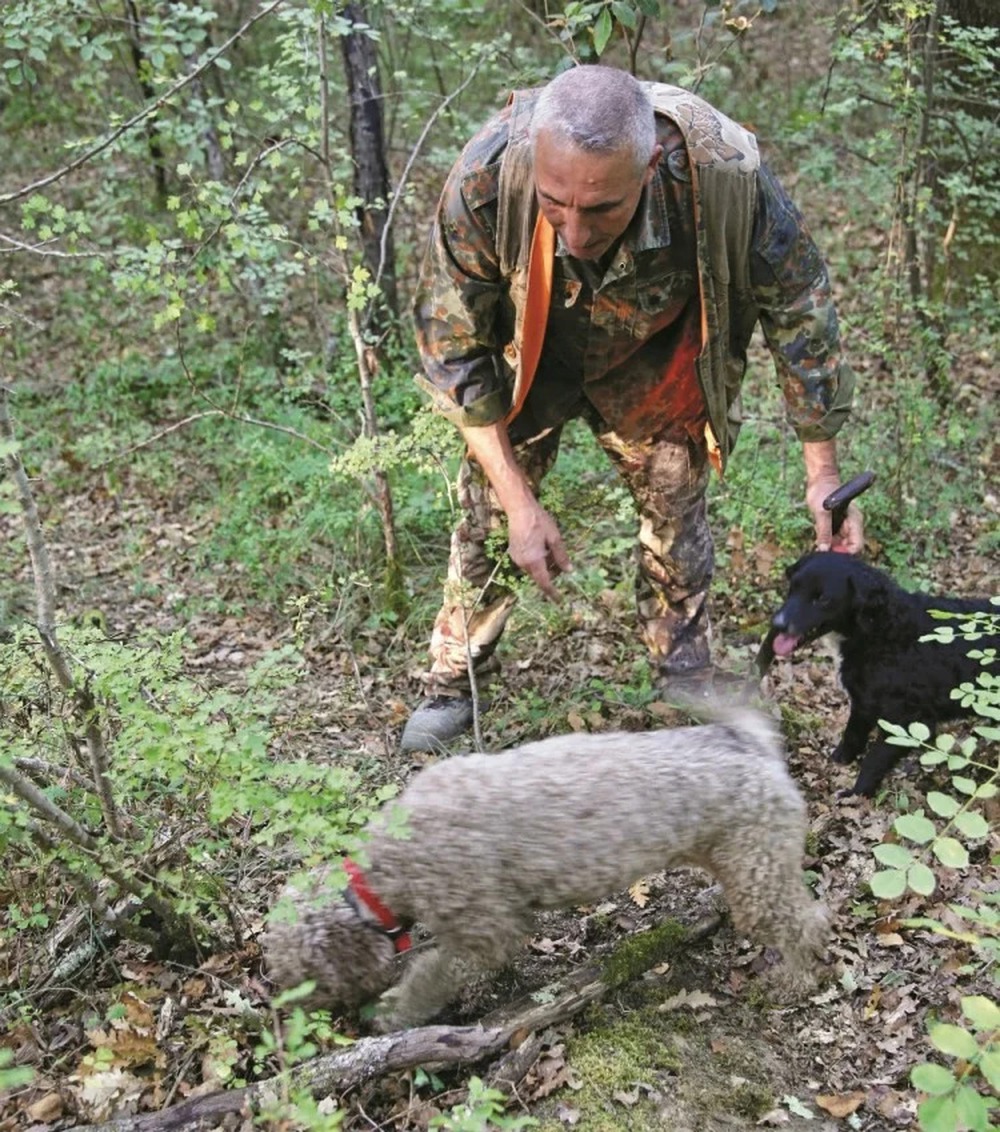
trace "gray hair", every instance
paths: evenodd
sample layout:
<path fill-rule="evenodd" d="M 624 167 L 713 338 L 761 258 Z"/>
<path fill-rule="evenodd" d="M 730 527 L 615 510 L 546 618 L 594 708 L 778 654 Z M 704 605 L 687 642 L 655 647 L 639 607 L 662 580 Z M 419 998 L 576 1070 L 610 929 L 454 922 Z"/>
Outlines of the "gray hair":
<path fill-rule="evenodd" d="M 638 168 L 643 168 L 649 161 L 656 143 L 656 127 L 653 107 L 642 85 L 628 72 L 601 65 L 582 65 L 563 72 L 543 88 L 535 105 L 529 130 L 532 149 L 540 132 L 565 141 L 580 150 L 601 154 L 619 153 L 626 149 L 633 154 Z"/>

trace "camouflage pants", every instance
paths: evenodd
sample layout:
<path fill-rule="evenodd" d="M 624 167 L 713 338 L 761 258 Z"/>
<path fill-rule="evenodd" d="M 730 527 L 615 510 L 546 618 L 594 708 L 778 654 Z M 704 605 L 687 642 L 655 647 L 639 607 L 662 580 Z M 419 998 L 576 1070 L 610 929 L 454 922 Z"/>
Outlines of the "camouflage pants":
<path fill-rule="evenodd" d="M 690 672 L 710 663 L 710 627 L 706 601 L 714 563 L 713 547 L 707 521 L 705 497 L 710 467 L 705 449 L 684 437 L 626 442 L 597 420 L 587 422 L 636 502 L 640 520 L 637 551 L 636 598 L 640 632 L 659 671 L 665 674 Z M 462 517 L 452 536 L 444 603 L 435 621 L 430 644 L 430 669 L 423 675 L 426 695 L 468 695 L 470 659 L 478 687 L 485 688 L 500 670 L 496 649 L 516 600 L 510 590 L 494 579 L 495 562 L 485 546 L 489 537 L 505 530 L 506 519 L 478 463 L 466 458 L 459 472 L 458 497 Z M 557 428 L 514 447 L 515 455 L 536 494 L 557 456 L 561 430 Z"/>

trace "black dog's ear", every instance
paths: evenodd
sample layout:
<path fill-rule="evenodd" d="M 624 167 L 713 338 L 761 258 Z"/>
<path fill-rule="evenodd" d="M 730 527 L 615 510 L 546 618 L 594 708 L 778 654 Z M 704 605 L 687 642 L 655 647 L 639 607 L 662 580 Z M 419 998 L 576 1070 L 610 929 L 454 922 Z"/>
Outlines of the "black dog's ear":
<path fill-rule="evenodd" d="M 888 589 L 881 580 L 868 578 L 858 579 L 848 576 L 846 580 L 850 601 L 849 608 L 853 609 L 855 622 L 860 632 L 869 635 L 874 635 L 881 631 L 884 622 L 883 613 L 886 607 Z"/>
<path fill-rule="evenodd" d="M 790 582 L 811 556 L 811 554 L 807 553 L 785 568 L 784 572 L 787 580 Z"/>

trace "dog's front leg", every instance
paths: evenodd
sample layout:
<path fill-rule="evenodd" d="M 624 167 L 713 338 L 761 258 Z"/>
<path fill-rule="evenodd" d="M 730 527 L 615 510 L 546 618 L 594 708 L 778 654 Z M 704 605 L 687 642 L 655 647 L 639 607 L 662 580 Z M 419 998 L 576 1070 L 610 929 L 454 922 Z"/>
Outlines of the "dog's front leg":
<path fill-rule="evenodd" d="M 903 748 L 890 745 L 883 741 L 877 741 L 871 748 L 863 759 L 858 776 L 851 793 L 868 797 L 873 795 L 884 777 L 903 754 Z"/>
<path fill-rule="evenodd" d="M 382 1032 L 403 1029 L 421 1024 L 442 1010 L 455 996 L 469 976 L 464 964 L 435 946 L 417 957 L 410 962 L 401 983 L 383 994 L 376 1009 L 375 1028 Z"/>
<path fill-rule="evenodd" d="M 831 761 L 841 765 L 847 765 L 856 760 L 864 750 L 870 733 L 876 722 L 868 712 L 862 710 L 852 702 L 849 718 L 842 736 L 838 744 L 831 753 Z"/>

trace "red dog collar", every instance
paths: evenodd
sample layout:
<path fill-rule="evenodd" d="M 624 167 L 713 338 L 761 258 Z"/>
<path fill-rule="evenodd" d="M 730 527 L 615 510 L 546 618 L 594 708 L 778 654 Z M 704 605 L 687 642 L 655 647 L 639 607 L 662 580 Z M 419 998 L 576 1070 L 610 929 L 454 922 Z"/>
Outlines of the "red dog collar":
<path fill-rule="evenodd" d="M 345 892 L 345 898 L 358 910 L 355 901 L 364 905 L 376 917 L 378 924 L 369 925 L 385 934 L 393 943 L 397 954 L 411 949 L 412 942 L 409 932 L 399 924 L 392 913 L 381 901 L 369 887 L 363 873 L 357 864 L 347 857 L 342 863 L 349 880 L 349 885 Z"/>

